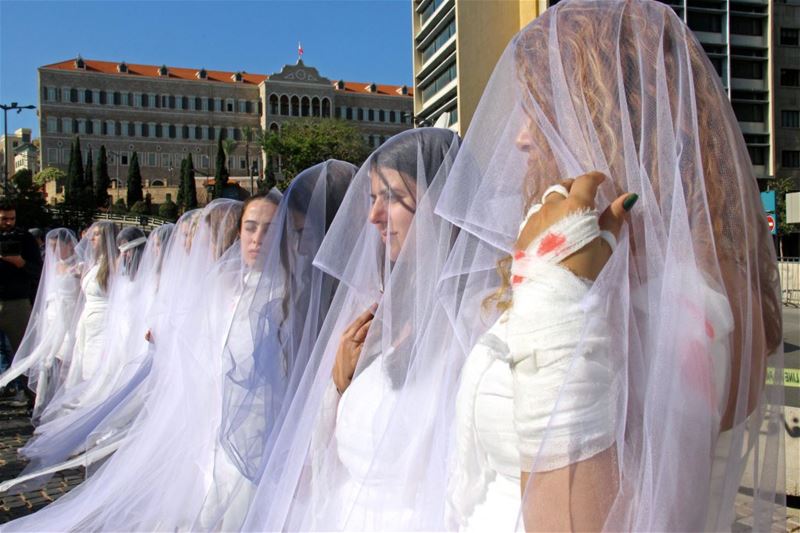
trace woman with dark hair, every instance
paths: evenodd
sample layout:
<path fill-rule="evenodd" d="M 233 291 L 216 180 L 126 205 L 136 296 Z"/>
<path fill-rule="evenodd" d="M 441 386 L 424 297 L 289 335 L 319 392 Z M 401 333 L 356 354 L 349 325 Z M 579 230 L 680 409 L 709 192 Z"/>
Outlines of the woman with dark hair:
<path fill-rule="evenodd" d="M 310 353 L 308 361 L 280 426 L 271 436 L 258 487 L 244 524 L 244 530 L 370 529 L 411 527 L 403 520 L 409 501 L 398 496 L 396 483 L 384 475 L 385 468 L 403 470 L 407 456 L 395 453 L 390 460 L 381 444 L 381 435 L 394 421 L 392 416 L 405 395 L 413 391 L 415 379 L 414 341 L 423 328 L 437 268 L 450 246 L 452 237 L 433 215 L 433 206 L 458 149 L 459 139 L 452 131 L 431 128 L 404 132 L 387 141 L 360 167 L 314 259 L 314 266 L 339 285 Z M 426 414 L 421 410 L 416 433 L 422 443 L 428 428 Z"/>

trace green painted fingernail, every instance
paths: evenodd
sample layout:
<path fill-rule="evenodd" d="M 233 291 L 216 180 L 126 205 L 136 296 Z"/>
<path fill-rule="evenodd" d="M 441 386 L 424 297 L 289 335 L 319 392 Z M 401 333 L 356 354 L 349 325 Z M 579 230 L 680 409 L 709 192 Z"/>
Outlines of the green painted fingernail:
<path fill-rule="evenodd" d="M 639 198 L 638 194 L 632 193 L 625 199 L 622 205 L 625 211 L 630 211 L 634 205 L 635 205 Z"/>

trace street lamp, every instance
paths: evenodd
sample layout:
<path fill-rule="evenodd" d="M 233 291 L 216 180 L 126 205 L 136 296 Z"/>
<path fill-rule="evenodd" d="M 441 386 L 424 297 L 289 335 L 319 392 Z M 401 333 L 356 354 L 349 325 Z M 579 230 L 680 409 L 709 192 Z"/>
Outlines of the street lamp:
<path fill-rule="evenodd" d="M 4 169 L 3 188 L 3 192 L 6 193 L 8 189 L 8 142 L 7 119 L 7 114 L 9 110 L 16 110 L 18 115 L 24 109 L 35 109 L 35 105 L 19 106 L 17 102 L 13 102 L 9 105 L 0 104 L 0 108 L 2 108 L 4 112 Z"/>

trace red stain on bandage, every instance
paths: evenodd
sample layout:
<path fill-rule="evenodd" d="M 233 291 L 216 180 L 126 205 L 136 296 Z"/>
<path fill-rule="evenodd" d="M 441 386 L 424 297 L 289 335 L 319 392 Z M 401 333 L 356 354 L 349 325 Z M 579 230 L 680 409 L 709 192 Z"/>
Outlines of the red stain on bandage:
<path fill-rule="evenodd" d="M 537 252 L 538 256 L 542 256 L 555 251 L 564 246 L 566 242 L 566 238 L 564 235 L 556 233 L 549 233 L 543 237 L 538 247 Z"/>
<path fill-rule="evenodd" d="M 515 252 L 514 256 L 514 260 L 518 260 L 517 261 L 525 257 L 525 252 L 521 250 L 519 250 Z"/>

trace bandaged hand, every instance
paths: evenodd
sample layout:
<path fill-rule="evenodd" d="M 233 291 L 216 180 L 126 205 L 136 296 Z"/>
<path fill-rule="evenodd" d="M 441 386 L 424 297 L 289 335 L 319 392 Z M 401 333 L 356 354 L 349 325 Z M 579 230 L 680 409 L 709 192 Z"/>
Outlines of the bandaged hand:
<path fill-rule="evenodd" d="M 600 185 L 607 177 L 596 170 L 572 179 L 562 181 L 559 185 L 547 189 L 541 203 L 534 206 L 529 217 L 521 230 L 515 249 L 524 250 L 536 239 L 543 235 L 550 228 L 569 215 L 595 211 L 597 191 Z M 639 199 L 637 194 L 626 193 L 616 198 L 598 217 L 600 236 L 593 239 L 577 251 L 560 260 L 560 264 L 581 278 L 595 280 L 611 255 L 622 225 L 627 217 L 627 213 Z M 558 235 L 552 239 L 552 245 L 557 246 Z M 543 242 L 548 245 L 546 235 L 544 235 Z"/>

